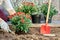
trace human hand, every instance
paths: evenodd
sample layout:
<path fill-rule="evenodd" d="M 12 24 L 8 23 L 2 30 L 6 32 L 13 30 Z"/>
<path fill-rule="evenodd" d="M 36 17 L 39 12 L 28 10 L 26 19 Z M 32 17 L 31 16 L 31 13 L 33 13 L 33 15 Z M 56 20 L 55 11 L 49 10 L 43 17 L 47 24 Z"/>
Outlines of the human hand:
<path fill-rule="evenodd" d="M 0 23 L 1 29 L 2 29 L 7 32 L 11 32 L 11 30 L 10 30 L 8 25 L 4 20 L 0 18 Z"/>

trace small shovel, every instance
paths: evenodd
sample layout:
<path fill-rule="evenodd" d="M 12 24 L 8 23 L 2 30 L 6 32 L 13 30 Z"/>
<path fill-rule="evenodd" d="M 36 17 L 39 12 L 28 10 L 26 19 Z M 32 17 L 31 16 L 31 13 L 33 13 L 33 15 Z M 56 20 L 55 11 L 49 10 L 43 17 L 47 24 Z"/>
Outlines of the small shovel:
<path fill-rule="evenodd" d="M 45 25 L 41 25 L 40 32 L 42 34 L 50 34 L 50 26 L 48 24 L 48 20 L 50 11 L 51 1 L 52 0 L 49 0 L 48 12 L 47 11 L 46 23 Z"/>

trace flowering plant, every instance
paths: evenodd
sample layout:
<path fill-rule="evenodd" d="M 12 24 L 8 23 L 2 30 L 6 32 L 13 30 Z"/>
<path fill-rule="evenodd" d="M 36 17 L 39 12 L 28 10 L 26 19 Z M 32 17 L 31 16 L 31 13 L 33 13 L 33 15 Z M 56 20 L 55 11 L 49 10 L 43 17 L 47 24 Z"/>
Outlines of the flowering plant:
<path fill-rule="evenodd" d="M 37 12 L 38 9 L 37 8 L 33 3 L 28 2 L 24 2 L 23 1 L 22 6 L 18 7 L 15 9 L 17 13 L 18 12 L 24 12 L 24 13 L 32 15 L 32 13 Z"/>
<path fill-rule="evenodd" d="M 48 8 L 48 4 L 49 6 L 48 1 L 47 3 L 43 3 L 40 8 L 42 13 L 43 13 L 45 17 L 47 16 Z M 52 16 L 54 15 L 58 13 L 58 12 L 52 4 L 51 5 L 49 17 L 50 18 L 54 17 Z"/>
<path fill-rule="evenodd" d="M 26 14 L 22 12 L 18 12 L 14 14 L 9 16 L 9 18 L 11 22 L 15 27 L 17 30 L 15 31 L 22 31 L 26 33 L 28 32 L 29 26 L 30 28 L 32 21 L 31 23 L 31 19 L 30 15 Z"/>

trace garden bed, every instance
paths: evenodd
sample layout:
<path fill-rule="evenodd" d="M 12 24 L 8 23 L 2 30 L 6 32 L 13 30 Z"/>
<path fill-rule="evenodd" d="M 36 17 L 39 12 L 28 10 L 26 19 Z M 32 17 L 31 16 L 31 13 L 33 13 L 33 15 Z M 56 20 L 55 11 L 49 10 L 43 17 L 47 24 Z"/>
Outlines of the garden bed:
<path fill-rule="evenodd" d="M 16 33 L 16 35 L 19 39 L 20 40 L 60 40 L 60 28 L 58 27 L 51 27 L 51 34 L 56 34 L 56 36 L 54 37 L 50 37 L 49 35 L 49 37 L 41 35 L 39 32 L 40 28 L 38 27 L 33 27 L 29 28 L 29 33 L 25 34 L 17 35 Z M 17 39 L 14 35 L 10 33 L 4 32 L 1 30 L 0 31 L 0 40 L 17 40 Z"/>

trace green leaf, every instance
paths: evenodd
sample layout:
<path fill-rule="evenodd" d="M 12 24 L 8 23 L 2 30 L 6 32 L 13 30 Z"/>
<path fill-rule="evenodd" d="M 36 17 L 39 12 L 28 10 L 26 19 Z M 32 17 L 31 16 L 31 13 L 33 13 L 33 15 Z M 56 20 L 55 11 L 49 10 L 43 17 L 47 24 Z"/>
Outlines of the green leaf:
<path fill-rule="evenodd" d="M 40 8 L 42 14 L 43 12 L 44 16 L 47 16 L 48 8 L 48 4 L 42 4 Z M 52 16 L 57 14 L 57 11 L 53 5 L 51 5 L 49 17 L 53 17 Z"/>

